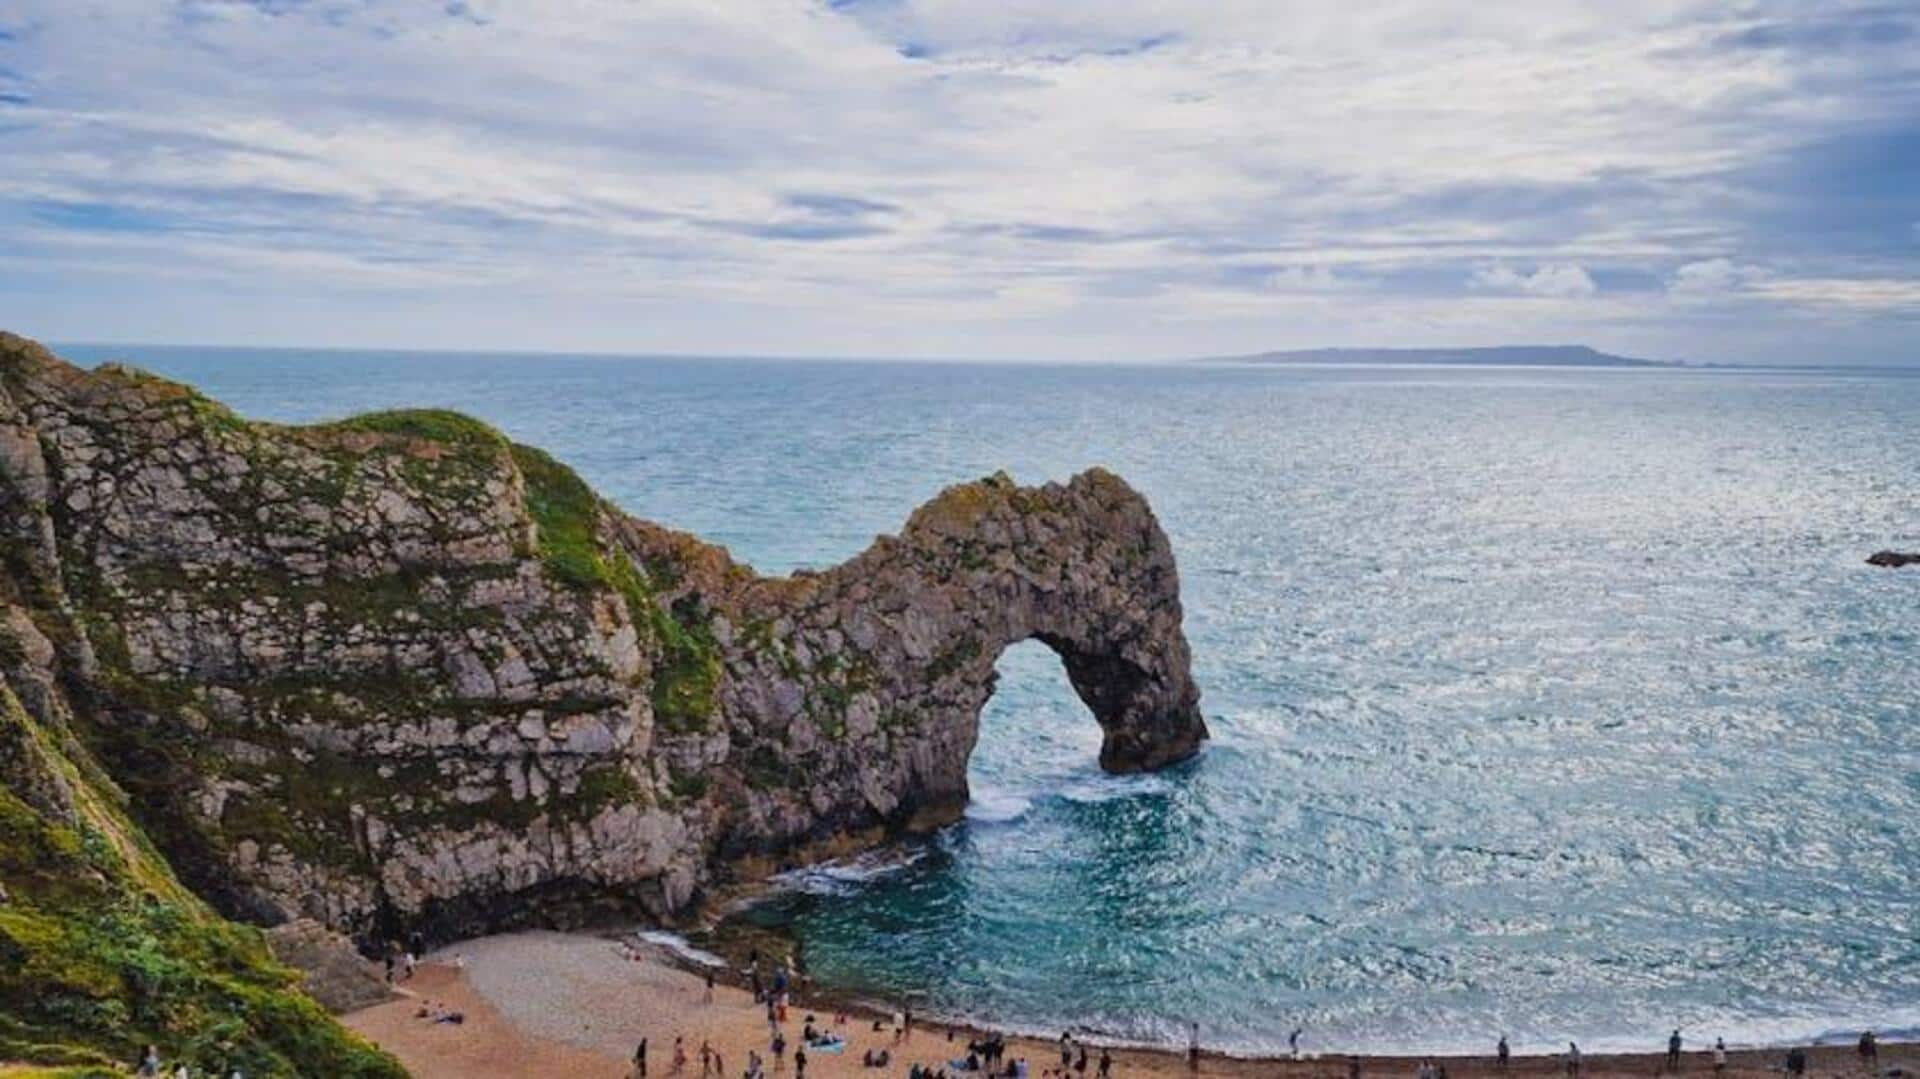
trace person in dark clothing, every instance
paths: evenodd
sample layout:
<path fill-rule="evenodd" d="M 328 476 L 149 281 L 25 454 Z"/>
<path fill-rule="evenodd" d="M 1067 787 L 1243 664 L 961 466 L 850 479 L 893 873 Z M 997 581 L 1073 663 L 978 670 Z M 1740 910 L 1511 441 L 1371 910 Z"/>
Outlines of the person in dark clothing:
<path fill-rule="evenodd" d="M 1113 1061 L 1109 1051 L 1104 1048 L 1099 1059 L 1098 1072 L 1099 1079 L 1111 1079 L 1112 1065 Z"/>
<path fill-rule="evenodd" d="M 803 1048 L 796 1048 L 795 1055 L 795 1071 L 796 1079 L 804 1079 L 807 1062 L 807 1057 Z"/>
<path fill-rule="evenodd" d="M 1679 1029 L 1675 1029 L 1671 1034 L 1667 1046 L 1666 1069 L 1671 1072 L 1679 1072 L 1681 1064 L 1681 1053 L 1683 1042 Z"/>
<path fill-rule="evenodd" d="M 1786 1069 L 1789 1074 L 1796 1076 L 1804 1076 L 1806 1069 L 1807 1057 L 1804 1049 L 1796 1047 L 1789 1051 L 1786 1057 Z"/>
<path fill-rule="evenodd" d="M 639 1042 L 634 1052 L 632 1060 L 635 1079 L 646 1079 L 647 1073 L 647 1039 L 643 1037 Z"/>
<path fill-rule="evenodd" d="M 1858 1042 L 1857 1051 L 1863 1064 L 1870 1072 L 1877 1070 L 1877 1041 L 1875 1033 L 1870 1030 L 1862 1032 Z"/>

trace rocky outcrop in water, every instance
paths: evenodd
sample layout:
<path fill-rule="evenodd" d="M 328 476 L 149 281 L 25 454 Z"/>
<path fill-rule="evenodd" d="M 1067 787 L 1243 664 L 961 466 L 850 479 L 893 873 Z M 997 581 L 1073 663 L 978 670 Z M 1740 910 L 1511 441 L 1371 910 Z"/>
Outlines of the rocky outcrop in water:
<path fill-rule="evenodd" d="M 1911 565 L 1920 565 L 1920 552 L 1907 553 L 1890 550 L 1883 550 L 1875 553 L 1867 558 L 1866 563 L 1877 566 L 1891 568 L 1895 568 Z"/>
<path fill-rule="evenodd" d="M 134 814 L 188 884 L 228 913 L 269 924 L 306 916 L 365 940 L 416 926 L 435 936 L 636 909 L 673 918 L 717 888 L 780 865 L 957 819 L 967 797 L 966 764 L 1001 649 L 1030 637 L 1050 645 L 1105 734 L 1100 763 L 1114 772 L 1159 767 L 1193 755 L 1207 735 L 1191 677 L 1172 551 L 1145 501 L 1116 476 L 1094 469 L 1061 486 L 1022 487 L 1001 476 L 950 488 L 851 561 L 824 572 L 762 578 L 712 544 L 619 513 L 552 458 L 451 412 L 391 412 L 302 428 L 247 422 L 188 388 L 125 367 L 80 371 L 20 338 L 0 335 L 0 545 L 8 591 L 0 619 L 0 657 L 31 651 L 76 703 L 71 726 L 127 794 Z"/>

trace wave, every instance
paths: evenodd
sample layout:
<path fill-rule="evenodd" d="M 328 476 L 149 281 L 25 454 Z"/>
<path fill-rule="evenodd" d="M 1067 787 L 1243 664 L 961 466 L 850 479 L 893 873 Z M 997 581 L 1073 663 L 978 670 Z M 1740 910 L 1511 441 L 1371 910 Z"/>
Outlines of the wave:
<path fill-rule="evenodd" d="M 968 821 L 984 823 L 1008 823 L 1025 816 L 1033 807 L 1032 799 L 1024 794 L 990 788 L 984 789 L 975 788 L 965 811 L 965 816 Z"/>
<path fill-rule="evenodd" d="M 894 849 L 868 852 L 851 858 L 806 866 L 778 874 L 770 879 L 778 887 L 807 894 L 837 896 L 853 894 L 869 882 L 904 870 L 919 862 L 926 854 L 925 849 L 905 850 Z"/>
<path fill-rule="evenodd" d="M 683 937 L 673 933 L 659 930 L 641 930 L 634 933 L 634 938 L 667 950 L 687 960 L 708 967 L 723 968 L 729 965 L 723 958 L 694 946 Z"/>
<path fill-rule="evenodd" d="M 1078 804 L 1097 804 L 1127 798 L 1167 795 L 1173 788 L 1171 782 L 1163 776 L 1153 774 L 1138 773 L 1125 775 L 1100 774 L 1075 780 L 1062 788 L 1056 796 L 1065 801 Z"/>

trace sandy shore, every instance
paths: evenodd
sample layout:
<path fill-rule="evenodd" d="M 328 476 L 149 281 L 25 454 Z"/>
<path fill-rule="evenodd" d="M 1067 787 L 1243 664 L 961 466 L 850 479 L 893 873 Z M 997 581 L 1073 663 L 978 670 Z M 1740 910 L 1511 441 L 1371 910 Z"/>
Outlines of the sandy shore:
<path fill-rule="evenodd" d="M 618 1077 L 627 1075 L 634 1047 L 643 1036 L 649 1040 L 649 1077 L 673 1077 L 673 1039 L 683 1037 L 689 1064 L 679 1076 L 698 1079 L 703 1041 L 719 1053 L 723 1077 L 743 1074 L 750 1048 L 768 1057 L 765 1013 L 747 991 L 721 983 L 708 1004 L 702 977 L 677 966 L 663 953 L 628 959 L 613 941 L 590 935 L 530 932 L 474 940 L 435 954 L 404 987 L 407 997 L 345 1016 L 346 1024 L 386 1048 L 422 1079 L 469 1079 L 480 1076 Z M 874 1032 L 872 1015 L 857 1015 L 835 1030 L 849 1042 L 843 1054 L 809 1053 L 808 1079 L 898 1079 L 913 1063 L 944 1068 L 949 1058 L 965 1057 L 969 1032 L 921 1026 L 902 1044 L 888 1031 Z M 1251 1079 L 1348 1079 L 1351 1059 L 1344 1055 L 1290 1061 L 1203 1054 L 1199 1075 Z M 1116 1079 L 1168 1079 L 1193 1075 L 1182 1053 L 1119 1048 L 1113 1052 Z M 1657 1054 L 1586 1057 L 1581 1078 L 1659 1075 L 1663 1058 Z M 1824 1047 L 1809 1051 L 1809 1075 L 1858 1079 L 1868 1074 L 1852 1047 Z M 1785 1052 L 1774 1049 L 1732 1052 L 1726 1075 L 1732 1079 L 1782 1075 Z M 1009 1038 L 1007 1059 L 1027 1058 L 1033 1079 L 1059 1063 L 1057 1043 Z M 1491 1058 L 1446 1057 L 1447 1079 L 1479 1079 L 1501 1075 Z M 1401 1057 L 1360 1057 L 1361 1074 L 1415 1077 L 1420 1061 Z M 1920 1075 L 1920 1045 L 1882 1045 L 1879 1066 Z M 1563 1076 L 1563 1064 L 1555 1057 L 1515 1058 L 1510 1076 Z M 434 1023 L 415 1014 L 429 1001 L 464 1014 L 461 1025 Z M 785 1026 L 790 1058 L 808 1009 L 804 997 L 797 999 Z M 1714 1070 L 1707 1052 L 1689 1052 L 1682 1074 L 1711 1079 Z M 889 1048 L 894 1059 L 887 1069 L 864 1069 L 861 1056 L 868 1048 Z M 817 1001 L 813 1011 L 822 1026 L 833 1026 L 833 1008 Z M 791 1059 L 783 1076 L 792 1079 Z"/>

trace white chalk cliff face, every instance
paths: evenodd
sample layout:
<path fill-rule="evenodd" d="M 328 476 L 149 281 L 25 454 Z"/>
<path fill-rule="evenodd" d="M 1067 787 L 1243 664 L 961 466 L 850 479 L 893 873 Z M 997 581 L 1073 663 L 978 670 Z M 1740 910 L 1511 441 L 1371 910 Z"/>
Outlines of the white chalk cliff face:
<path fill-rule="evenodd" d="M 948 489 L 851 561 L 826 572 L 767 579 L 693 537 L 625 516 L 555 461 L 468 418 L 441 412 L 382 413 L 309 428 L 247 422 L 185 387 L 129 369 L 78 370 L 22 338 L 0 336 L 0 664 L 65 687 L 78 733 L 132 798 L 135 814 L 186 881 L 228 912 L 266 923 L 307 916 L 363 937 L 418 925 L 434 936 L 637 909 L 672 918 L 713 889 L 784 863 L 955 820 L 967 800 L 966 767 L 1001 649 L 1028 638 L 1047 642 L 1105 733 L 1100 763 L 1114 772 L 1154 768 L 1191 756 L 1204 740 L 1170 547 L 1146 502 L 1116 476 L 1094 469 L 1063 485 L 1020 487 L 1001 476 Z"/>

